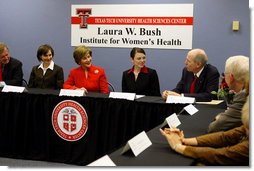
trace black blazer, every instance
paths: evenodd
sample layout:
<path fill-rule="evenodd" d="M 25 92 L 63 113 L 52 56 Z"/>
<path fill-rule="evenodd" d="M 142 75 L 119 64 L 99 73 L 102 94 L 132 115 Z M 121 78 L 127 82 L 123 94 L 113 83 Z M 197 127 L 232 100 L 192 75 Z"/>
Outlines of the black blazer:
<path fill-rule="evenodd" d="M 212 100 L 214 96 L 210 93 L 213 91 L 217 91 L 218 89 L 219 83 L 219 79 L 220 75 L 216 67 L 213 66 L 209 64 L 205 65 L 205 66 L 198 79 L 198 82 L 196 83 L 195 92 L 194 94 L 189 94 L 190 86 L 194 77 L 194 76 L 193 72 L 189 72 L 186 68 L 183 69 L 182 76 L 181 80 L 178 83 L 175 89 L 171 90 L 178 93 L 184 93 L 184 96 L 195 97 L 196 99 L 196 101 L 208 101 Z"/>
<path fill-rule="evenodd" d="M 140 95 L 153 96 L 161 96 L 160 92 L 160 88 L 158 76 L 156 70 L 150 68 L 146 68 L 148 69 L 148 73 L 146 73 L 140 72 L 136 81 L 135 82 L 135 77 L 133 72 L 127 73 L 131 70 L 124 71 L 122 77 L 122 92 L 126 92 L 135 93 Z"/>
<path fill-rule="evenodd" d="M 3 80 L 7 85 L 20 86 L 22 85 L 23 74 L 22 67 L 22 62 L 14 58 L 10 57 L 10 59 L 9 63 L 3 66 Z"/>
<path fill-rule="evenodd" d="M 43 70 L 41 68 L 37 68 L 40 66 L 38 65 L 33 67 L 31 72 L 29 80 L 28 85 L 29 88 L 33 88 L 50 89 L 61 89 L 63 85 L 64 81 L 64 76 L 62 67 L 59 66 L 55 64 L 53 70 L 47 69 L 47 70 L 44 76 L 43 74 Z"/>

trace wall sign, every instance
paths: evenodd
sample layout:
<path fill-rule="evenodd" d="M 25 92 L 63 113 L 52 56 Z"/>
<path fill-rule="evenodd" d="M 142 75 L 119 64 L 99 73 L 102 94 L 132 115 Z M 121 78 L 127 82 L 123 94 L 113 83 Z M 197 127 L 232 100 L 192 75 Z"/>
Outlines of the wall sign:
<path fill-rule="evenodd" d="M 72 5 L 71 14 L 71 45 L 75 46 L 83 44 L 92 47 L 116 47 L 131 48 L 135 47 L 148 48 L 175 49 L 192 49 L 193 17 L 193 4 L 151 4 L 107 5 L 88 5 Z"/>

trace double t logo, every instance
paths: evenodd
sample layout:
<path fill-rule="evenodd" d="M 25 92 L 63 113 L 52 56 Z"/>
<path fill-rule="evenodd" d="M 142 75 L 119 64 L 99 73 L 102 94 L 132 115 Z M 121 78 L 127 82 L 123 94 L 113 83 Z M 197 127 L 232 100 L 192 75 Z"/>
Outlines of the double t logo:
<path fill-rule="evenodd" d="M 87 19 L 91 13 L 91 8 L 85 8 L 83 9 L 76 9 L 76 13 L 79 17 L 81 20 L 80 24 L 80 28 L 87 28 L 88 24 L 87 23 Z"/>

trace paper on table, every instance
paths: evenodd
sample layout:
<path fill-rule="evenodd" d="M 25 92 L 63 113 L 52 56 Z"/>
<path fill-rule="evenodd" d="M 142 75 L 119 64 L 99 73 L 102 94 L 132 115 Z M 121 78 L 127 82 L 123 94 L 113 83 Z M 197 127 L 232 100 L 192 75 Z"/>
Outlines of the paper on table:
<path fill-rule="evenodd" d="M 196 114 L 194 113 L 198 112 L 198 109 L 191 104 L 183 108 L 191 115 Z"/>
<path fill-rule="evenodd" d="M 194 103 L 195 102 L 195 98 L 191 97 L 176 96 L 168 95 L 170 96 L 167 96 L 166 104 L 167 103 L 177 103 L 175 104 L 180 103 L 184 104 L 189 103 Z"/>
<path fill-rule="evenodd" d="M 174 114 L 173 114 L 166 118 L 166 120 L 168 124 L 170 127 L 171 128 L 175 128 L 181 124 L 181 123 L 176 114 L 175 112 Z"/>
<path fill-rule="evenodd" d="M 128 141 L 128 142 L 125 146 L 121 154 L 122 154 L 130 149 L 131 149 L 135 156 L 137 156 L 143 151 L 151 145 L 152 145 L 152 143 L 145 132 L 143 131 L 137 135 Z"/>
<path fill-rule="evenodd" d="M 112 161 L 108 155 L 106 155 L 89 164 L 86 166 L 116 166 L 114 162 Z"/>
<path fill-rule="evenodd" d="M 2 90 L 2 92 L 16 92 L 21 93 L 28 90 L 25 89 L 25 87 L 15 86 L 5 85 Z"/>
<path fill-rule="evenodd" d="M 209 102 L 195 102 L 198 104 L 204 104 L 213 105 L 217 105 L 223 102 L 225 100 L 213 100 Z"/>
<path fill-rule="evenodd" d="M 144 97 L 146 95 L 137 95 L 136 94 L 135 99 L 138 99 Z"/>
<path fill-rule="evenodd" d="M 125 99 L 134 101 L 136 94 L 135 93 L 131 93 L 119 92 L 110 92 L 109 97 L 112 98 L 121 99 Z"/>
<path fill-rule="evenodd" d="M 79 89 L 75 90 L 65 89 L 61 89 L 59 95 L 60 96 L 77 96 L 78 97 L 86 95 L 85 94 L 85 90 L 81 90 Z"/>

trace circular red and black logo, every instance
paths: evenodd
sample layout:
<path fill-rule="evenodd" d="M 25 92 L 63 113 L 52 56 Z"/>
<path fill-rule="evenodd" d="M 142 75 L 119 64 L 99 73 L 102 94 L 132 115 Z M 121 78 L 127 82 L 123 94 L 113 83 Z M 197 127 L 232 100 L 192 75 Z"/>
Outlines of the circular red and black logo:
<path fill-rule="evenodd" d="M 84 136 L 87 131 L 88 127 L 88 119 L 87 114 L 83 106 L 76 102 L 71 100 L 65 100 L 57 104 L 53 111 L 52 116 L 52 124 L 55 131 L 58 135 L 60 137 L 65 140 L 70 141 L 76 141 L 80 139 Z"/>

